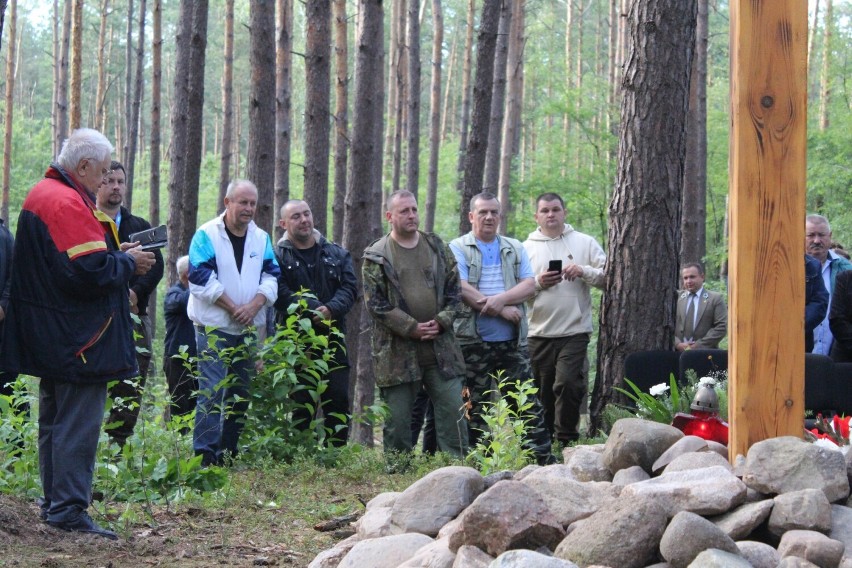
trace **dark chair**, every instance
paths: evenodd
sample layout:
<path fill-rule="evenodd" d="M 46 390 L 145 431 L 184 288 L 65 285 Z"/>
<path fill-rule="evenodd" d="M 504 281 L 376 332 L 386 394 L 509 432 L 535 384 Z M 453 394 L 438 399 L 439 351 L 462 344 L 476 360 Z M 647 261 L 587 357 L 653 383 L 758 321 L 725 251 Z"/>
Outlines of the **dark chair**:
<path fill-rule="evenodd" d="M 835 393 L 836 406 L 835 411 L 839 414 L 846 416 L 852 415 L 852 362 L 846 362 L 844 363 L 834 363 L 832 375 L 832 383 Z"/>
<path fill-rule="evenodd" d="M 644 392 L 648 392 L 650 387 L 662 383 L 669 384 L 671 374 L 678 378 L 678 352 L 670 350 L 653 350 L 633 353 L 626 357 L 624 373 L 626 378 L 635 384 Z M 625 382 L 622 388 L 632 393 L 632 389 Z"/>
<path fill-rule="evenodd" d="M 838 403 L 837 390 L 834 379 L 834 363 L 830 357 L 817 354 L 805 353 L 805 408 L 813 412 L 815 417 L 817 412 L 826 415 L 830 415 L 837 410 Z"/>
<path fill-rule="evenodd" d="M 691 369 L 695 371 L 697 379 L 706 376 L 715 375 L 720 372 L 728 370 L 728 351 L 720 349 L 690 349 L 681 353 L 679 361 L 679 375 L 681 383 L 686 383 L 687 377 L 686 378 L 687 371 Z"/>

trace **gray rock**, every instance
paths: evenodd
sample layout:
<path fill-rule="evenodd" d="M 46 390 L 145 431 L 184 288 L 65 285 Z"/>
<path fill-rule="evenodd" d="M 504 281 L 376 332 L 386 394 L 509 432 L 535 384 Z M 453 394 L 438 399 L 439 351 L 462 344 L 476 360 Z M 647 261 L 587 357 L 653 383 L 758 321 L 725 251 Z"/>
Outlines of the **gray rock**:
<path fill-rule="evenodd" d="M 534 464 L 530 464 L 521 469 L 520 471 L 516 472 L 512 478 L 512 480 L 519 481 L 523 480 L 526 476 L 544 467 Z"/>
<path fill-rule="evenodd" d="M 752 568 L 751 564 L 743 557 L 732 553 L 714 549 L 710 549 L 702 552 L 689 564 L 689 568 Z"/>
<path fill-rule="evenodd" d="M 489 564 L 493 561 L 493 557 L 484 552 L 476 546 L 464 545 L 459 548 L 456 554 L 456 558 L 452 568 L 488 568 Z"/>
<path fill-rule="evenodd" d="M 338 568 L 363 568 L 368 566 L 372 568 L 396 568 L 411 558 L 418 549 L 432 542 L 431 538 L 425 535 L 417 533 L 409 533 L 388 536 L 360 541 L 349 551 L 338 566 Z"/>
<path fill-rule="evenodd" d="M 790 530 L 784 534 L 778 547 L 778 551 L 782 558 L 792 556 L 802 558 L 822 568 L 837 568 L 843 555 L 845 547 L 844 543 L 834 540 L 819 532 L 807 530 Z"/>
<path fill-rule="evenodd" d="M 336 544 L 333 548 L 320 552 L 311 562 L 307 568 L 337 568 L 340 564 L 342 560 L 355 545 L 359 540 L 350 538 Z"/>
<path fill-rule="evenodd" d="M 603 463 L 603 458 L 602 451 L 597 451 L 585 449 L 581 446 L 577 446 L 574 452 L 572 452 L 566 464 L 575 479 L 582 482 L 590 481 L 603 482 L 607 482 L 612 481 L 613 475 Z"/>
<path fill-rule="evenodd" d="M 744 540 L 736 542 L 741 555 L 750 562 L 753 568 L 775 568 L 781 560 L 781 557 L 777 550 L 771 546 L 762 542 Z"/>
<path fill-rule="evenodd" d="M 708 440 L 707 442 L 709 450 L 717 453 L 724 458 L 729 461 L 729 451 L 727 446 L 718 442 Z"/>
<path fill-rule="evenodd" d="M 688 435 L 678 440 L 667 449 L 653 464 L 651 470 L 653 473 L 657 473 L 667 466 L 674 459 L 682 454 L 696 452 L 705 451 L 709 450 L 707 441 L 697 436 Z"/>
<path fill-rule="evenodd" d="M 545 555 L 531 550 L 511 550 L 503 553 L 490 563 L 489 568 L 578 568 L 576 564 L 550 556 Z"/>
<path fill-rule="evenodd" d="M 843 556 L 839 565 L 839 568 L 852 568 L 852 557 L 846 556 L 845 552 Z"/>
<path fill-rule="evenodd" d="M 552 464 L 554 465 L 543 466 L 531 471 L 522 478 L 517 476 L 513 479 L 516 481 L 526 481 L 530 479 L 553 478 L 577 480 L 576 479 L 570 467 L 566 464 Z"/>
<path fill-rule="evenodd" d="M 660 544 L 660 551 L 664 559 L 675 568 L 685 568 L 703 551 L 709 549 L 717 549 L 739 555 L 739 550 L 733 540 L 713 523 L 696 514 L 682 510 L 672 518 L 662 537 Z"/>
<path fill-rule="evenodd" d="M 781 559 L 777 567 L 780 568 L 822 568 L 815 564 L 804 559 L 799 557 L 793 556 L 789 556 Z"/>
<path fill-rule="evenodd" d="M 634 466 L 619 470 L 613 477 L 613 484 L 624 486 L 634 483 L 650 479 L 650 475 L 638 466 Z"/>
<path fill-rule="evenodd" d="M 579 523 L 569 535 L 559 544 L 554 553 L 556 557 L 574 562 L 581 566 L 596 564 L 621 568 L 642 568 L 655 559 L 659 543 L 665 529 L 667 520 L 665 509 L 654 500 L 640 497 L 626 498 L 622 497 L 611 506 L 601 510 Z"/>
<path fill-rule="evenodd" d="M 400 564 L 398 568 L 452 568 L 456 557 L 456 554 L 449 550 L 448 541 L 445 539 L 441 540 L 436 540 L 418 549 L 414 555 L 404 563 Z"/>
<path fill-rule="evenodd" d="M 828 534 L 829 538 L 843 542 L 849 556 L 852 556 L 852 508 L 840 505 L 832 505 L 831 510 L 831 529 Z"/>
<path fill-rule="evenodd" d="M 768 518 L 774 504 L 774 500 L 770 499 L 766 499 L 753 503 L 746 503 L 727 513 L 710 519 L 713 523 L 734 540 L 739 540 L 747 537 Z"/>
<path fill-rule="evenodd" d="M 603 507 L 607 506 L 616 500 L 621 491 L 621 487 L 607 482 L 592 482 L 582 483 L 573 479 L 566 478 L 531 476 L 524 479 L 523 483 L 535 490 L 540 496 L 562 526 L 566 527 L 575 521 L 588 517 Z"/>
<path fill-rule="evenodd" d="M 689 511 L 701 515 L 713 515 L 725 513 L 744 502 L 746 493 L 746 486 L 728 470 L 719 466 L 698 470 L 689 470 L 671 473 L 626 486 L 622 491 L 621 497 L 640 496 L 659 501 L 670 517 L 681 511 Z"/>
<path fill-rule="evenodd" d="M 366 510 L 364 515 L 355 522 L 354 526 L 357 534 L 360 539 L 365 539 L 378 538 L 395 534 L 399 534 L 403 531 L 391 523 L 392 507 L 381 507 L 375 506 Z"/>
<path fill-rule="evenodd" d="M 449 466 L 431 472 L 410 486 L 396 499 L 391 512 L 391 523 L 406 532 L 416 532 L 435 537 L 442 526 L 454 518 L 476 498 L 483 490 L 484 483 L 481 474 L 471 467 Z"/>
<path fill-rule="evenodd" d="M 684 436 L 682 432 L 672 426 L 640 419 L 626 418 L 617 421 L 613 426 L 605 446 L 603 457 L 604 465 L 614 474 L 620 470 L 636 465 L 649 472 L 656 461 L 669 447 Z"/>
<path fill-rule="evenodd" d="M 699 469 L 716 466 L 720 466 L 732 471 L 734 470 L 727 460 L 715 452 L 707 451 L 701 452 L 692 452 L 683 454 L 673 459 L 663 470 L 663 474 L 694 469 Z"/>
<path fill-rule="evenodd" d="M 383 492 L 371 499 L 366 505 L 367 510 L 377 507 L 392 507 L 397 499 L 402 493 L 400 492 Z"/>
<path fill-rule="evenodd" d="M 818 489 L 806 489 L 777 495 L 774 499 L 774 505 L 769 519 L 768 528 L 773 535 L 780 537 L 787 531 L 799 529 L 804 530 L 812 530 L 827 533 L 831 528 L 831 506 L 823 492 Z"/>
<path fill-rule="evenodd" d="M 484 485 L 483 487 L 483 491 L 488 489 L 499 481 L 506 480 L 510 480 L 514 478 L 515 473 L 511 471 L 507 470 L 503 470 L 488 475 L 483 478 Z"/>
<path fill-rule="evenodd" d="M 493 556 L 510 549 L 519 548 L 535 549 L 542 545 L 552 549 L 565 535 L 562 526 L 536 491 L 520 481 L 501 481 L 477 498 L 459 517 L 459 530 L 449 536 L 451 550 L 455 551 L 465 544 L 477 546 Z"/>
<path fill-rule="evenodd" d="M 845 460 L 842 453 L 820 447 L 791 436 L 763 440 L 754 444 L 748 452 L 742 478 L 746 485 L 764 493 L 773 494 L 780 494 L 803 489 L 814 488 L 822 490 L 830 502 L 835 502 L 849 497 L 849 481 L 847 477 Z"/>

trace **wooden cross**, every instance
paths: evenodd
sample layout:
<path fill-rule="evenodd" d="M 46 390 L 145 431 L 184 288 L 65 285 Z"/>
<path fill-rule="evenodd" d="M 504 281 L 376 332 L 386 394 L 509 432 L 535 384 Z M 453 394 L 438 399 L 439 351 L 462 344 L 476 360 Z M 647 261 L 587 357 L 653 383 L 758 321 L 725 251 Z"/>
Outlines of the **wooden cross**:
<path fill-rule="evenodd" d="M 732 0 L 731 5 L 731 96 L 732 122 L 730 148 L 731 237 L 729 263 L 729 336 L 730 340 L 729 383 L 730 458 L 745 453 L 751 445 L 764 439 L 784 435 L 803 436 L 804 411 L 804 227 L 806 186 L 807 60 L 807 2 L 803 0 Z"/>

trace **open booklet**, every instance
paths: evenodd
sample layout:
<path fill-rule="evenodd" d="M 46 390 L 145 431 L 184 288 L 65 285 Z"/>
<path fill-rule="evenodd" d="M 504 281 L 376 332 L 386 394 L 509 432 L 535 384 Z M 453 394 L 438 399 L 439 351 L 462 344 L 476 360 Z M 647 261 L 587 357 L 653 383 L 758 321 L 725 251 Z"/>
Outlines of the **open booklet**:
<path fill-rule="evenodd" d="M 167 236 L 167 229 L 165 224 L 129 235 L 129 242 L 140 242 L 140 248 L 143 250 L 155 249 L 165 247 L 168 241 Z"/>

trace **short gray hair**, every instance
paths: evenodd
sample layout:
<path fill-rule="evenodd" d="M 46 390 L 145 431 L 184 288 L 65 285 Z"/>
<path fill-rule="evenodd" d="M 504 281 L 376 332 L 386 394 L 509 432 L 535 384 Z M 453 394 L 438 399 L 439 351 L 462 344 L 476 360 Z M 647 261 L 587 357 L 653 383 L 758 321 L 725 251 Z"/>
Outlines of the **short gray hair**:
<path fill-rule="evenodd" d="M 827 218 L 821 215 L 817 214 L 810 214 L 806 216 L 806 223 L 817 224 L 825 224 L 829 232 L 831 232 L 830 224 Z"/>
<path fill-rule="evenodd" d="M 176 269 L 179 277 L 188 274 L 189 268 L 189 257 L 185 255 L 180 257 L 176 262 Z"/>
<path fill-rule="evenodd" d="M 258 189 L 254 183 L 249 180 L 245 179 L 235 179 L 229 183 L 226 193 L 225 197 L 230 199 L 238 187 L 245 186 L 250 187 L 259 195 Z"/>
<path fill-rule="evenodd" d="M 96 130 L 88 128 L 81 128 L 73 131 L 70 136 L 64 142 L 56 161 L 63 169 L 75 169 L 82 159 L 92 159 L 102 162 L 109 158 L 114 150 L 113 146 L 105 136 Z"/>

